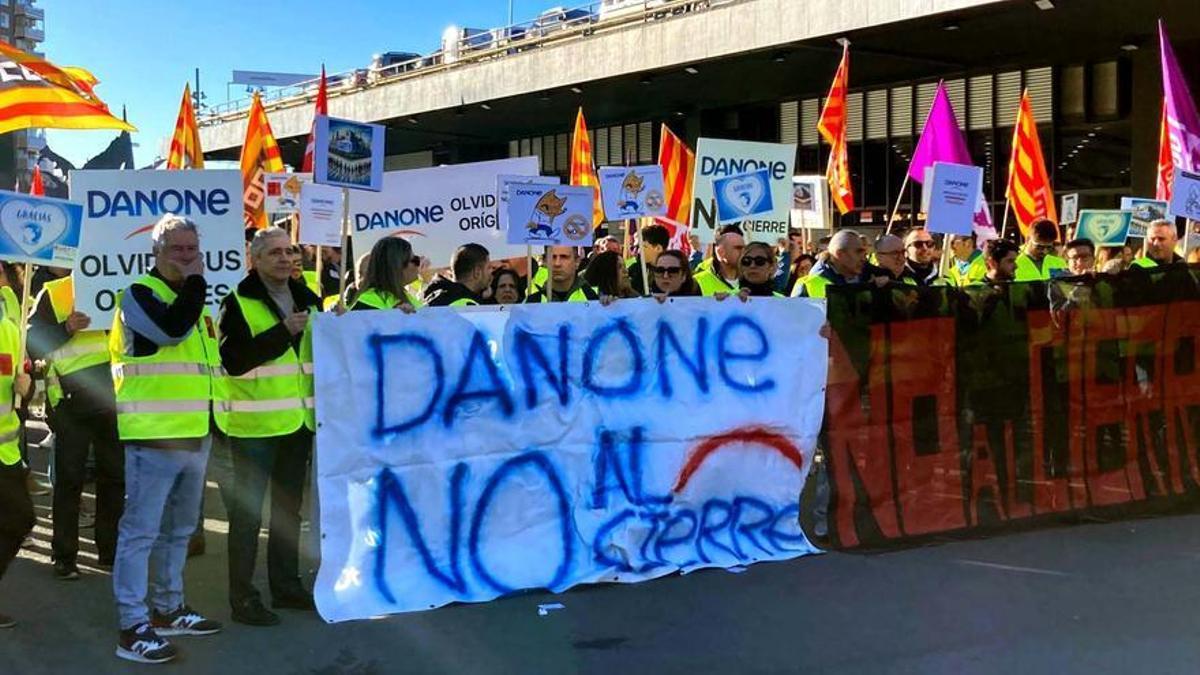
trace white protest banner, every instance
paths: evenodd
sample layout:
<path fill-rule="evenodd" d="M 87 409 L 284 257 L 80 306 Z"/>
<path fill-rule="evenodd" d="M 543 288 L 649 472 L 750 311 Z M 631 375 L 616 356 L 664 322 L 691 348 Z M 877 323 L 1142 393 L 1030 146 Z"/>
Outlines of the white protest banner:
<path fill-rule="evenodd" d="M 798 527 L 799 493 L 810 467 L 823 413 L 828 347 L 819 333 L 826 319 L 820 301 L 756 297 L 746 303 L 684 297 L 662 305 L 651 299 L 623 300 L 605 309 L 588 302 L 473 311 L 367 312 L 315 317 L 314 335 L 321 563 L 314 592 L 322 618 L 339 621 L 434 608 L 453 602 L 483 602 L 520 589 L 545 588 L 558 592 L 582 583 L 643 581 L 675 572 L 785 559 L 817 552 Z"/>
<path fill-rule="evenodd" d="M 358 190 L 381 191 L 382 185 L 385 138 L 385 126 L 364 123 L 318 115 L 314 121 L 313 182 Z"/>
<path fill-rule="evenodd" d="M 242 213 L 242 178 L 239 170 L 166 171 L 78 170 L 70 174 L 70 197 L 84 206 L 84 223 L 74 276 L 76 309 L 91 316 L 93 325 L 106 326 L 111 322 L 117 294 L 154 267 L 150 235 L 154 224 L 166 212 L 188 217 L 197 225 L 205 266 L 209 305 L 215 312 L 221 299 L 237 285 L 243 275 L 245 244 Z"/>
<path fill-rule="evenodd" d="M 1060 203 L 1059 214 L 1061 224 L 1072 224 L 1078 222 L 1078 215 L 1079 193 L 1071 193 L 1062 195 Z"/>
<path fill-rule="evenodd" d="M 341 247 L 341 237 L 343 206 L 343 194 L 341 188 L 313 183 L 306 183 L 302 185 L 299 203 L 300 226 L 299 243 L 308 245 Z"/>
<path fill-rule="evenodd" d="M 269 214 L 294 214 L 300 212 L 300 199 L 301 189 L 304 184 L 311 183 L 313 176 L 309 173 L 263 173 L 264 193 L 263 208 Z"/>
<path fill-rule="evenodd" d="M 945 162 L 934 162 L 930 190 L 930 198 L 927 214 L 926 229 L 931 233 L 939 233 L 969 236 L 972 232 L 972 227 L 982 185 L 983 171 L 982 167 Z"/>
<path fill-rule="evenodd" d="M 588 186 L 528 185 L 509 185 L 507 206 L 509 227 L 507 238 L 507 243 L 540 246 L 590 246 L 593 238 L 592 217 L 595 194 L 594 188 Z"/>
<path fill-rule="evenodd" d="M 497 212 L 500 230 L 508 233 L 508 200 L 510 187 L 514 184 L 560 185 L 561 179 L 556 176 L 533 176 L 501 175 L 497 178 L 496 196 L 497 200 Z"/>
<path fill-rule="evenodd" d="M 1176 170 L 1174 178 L 1172 197 L 1169 207 L 1169 211 L 1172 216 L 1184 218 L 1191 220 L 1200 220 L 1200 175 L 1186 171 Z"/>
<path fill-rule="evenodd" d="M 1138 238 L 1145 237 L 1149 223 L 1158 220 L 1169 219 L 1169 206 L 1167 201 L 1145 198 L 1121 197 L 1120 210 L 1131 212 L 1131 223 L 1129 236 Z"/>
<path fill-rule="evenodd" d="M 827 180 L 823 175 L 793 176 L 793 185 L 791 215 L 791 227 L 802 229 L 824 229 L 828 227 L 827 192 Z"/>
<path fill-rule="evenodd" d="M 501 160 L 402 171 L 386 172 L 383 178 L 383 191 L 378 193 L 359 192 L 352 195 L 350 206 L 351 228 L 354 251 L 368 252 L 377 240 L 386 236 L 401 235 L 410 241 L 416 254 L 430 259 L 434 267 L 448 266 L 455 248 L 466 243 L 477 243 L 486 247 L 493 259 L 525 257 L 525 246 L 510 245 L 506 241 L 506 233 L 498 227 L 496 188 L 499 175 L 537 175 L 540 163 L 536 156 Z"/>
<path fill-rule="evenodd" d="M 598 170 L 603 208 L 607 220 L 614 221 L 624 219 L 643 217 L 660 217 L 666 215 L 665 191 L 662 167 L 656 164 L 642 166 L 620 167 L 602 167 Z"/>
<path fill-rule="evenodd" d="M 63 200 L 0 190 L 0 260 L 16 263 L 46 264 L 63 267 L 72 267 L 75 261 L 81 234 L 82 208 L 79 204 Z"/>
<path fill-rule="evenodd" d="M 797 145 L 737 141 L 720 139 L 700 138 L 697 145 L 693 187 L 692 232 L 697 235 L 702 243 L 712 242 L 719 227 L 716 200 L 713 190 L 713 180 L 767 168 L 770 180 L 772 211 L 740 222 L 748 240 L 774 242 L 781 237 L 787 237 L 793 188 L 792 180 Z"/>

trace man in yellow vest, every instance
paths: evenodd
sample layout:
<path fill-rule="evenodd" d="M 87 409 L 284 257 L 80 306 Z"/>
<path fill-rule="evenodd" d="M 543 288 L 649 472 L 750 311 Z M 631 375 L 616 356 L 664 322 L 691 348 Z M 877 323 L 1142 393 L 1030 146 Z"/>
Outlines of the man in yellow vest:
<path fill-rule="evenodd" d="M 492 276 L 489 251 L 483 246 L 474 242 L 459 246 L 453 254 L 449 276 L 439 273 L 425 289 L 424 299 L 426 306 L 470 306 L 484 304 L 483 293 L 491 284 Z"/>
<path fill-rule="evenodd" d="M 55 433 L 52 549 L 55 577 L 60 580 L 79 579 L 76 562 L 79 546 L 78 528 L 81 496 L 85 480 L 89 449 L 94 451 L 96 463 L 95 540 L 100 567 L 111 567 L 115 558 L 117 532 L 124 496 L 124 452 L 118 438 L 107 332 L 92 325 L 90 316 L 76 309 L 72 276 L 68 275 L 45 283 L 30 320 L 28 347 L 30 358 L 47 361 L 48 424 Z"/>
<path fill-rule="evenodd" d="M 528 298 L 529 303 L 552 302 L 581 302 L 599 299 L 599 294 L 585 283 L 578 271 L 579 265 L 579 252 L 577 248 L 568 246 L 547 246 L 545 257 L 549 264 L 549 283 L 543 288 L 538 288 Z"/>
<path fill-rule="evenodd" d="M 35 523 L 33 505 L 26 487 L 27 466 L 21 459 L 19 440 L 22 427 L 14 406 L 14 395 L 29 396 L 32 383 L 29 375 L 23 372 L 23 364 L 19 360 L 18 329 L 15 322 L 5 319 L 0 321 L 0 579 L 18 552 Z M 16 625 L 15 619 L 0 613 L 0 629 L 11 628 Z M 9 589 L 4 597 L 11 597 L 20 592 Z"/>
<path fill-rule="evenodd" d="M 276 625 L 280 617 L 265 607 L 253 582 L 264 495 L 270 486 L 271 500 L 267 564 L 273 608 L 314 609 L 312 596 L 301 584 L 299 569 L 300 514 L 305 475 L 313 444 L 314 420 L 310 314 L 320 310 L 320 299 L 302 282 L 290 276 L 293 254 L 287 231 L 276 226 L 260 230 L 251 242 L 252 270 L 222 302 L 219 324 L 221 360 L 227 377 L 229 400 L 217 413 L 218 426 L 230 437 L 233 487 L 225 493 L 232 498 L 227 505 L 229 520 L 228 551 L 229 598 L 234 621 L 249 625 Z"/>
<path fill-rule="evenodd" d="M 184 600 L 183 574 L 189 540 L 198 523 L 207 462 L 212 442 L 213 408 L 224 400 L 215 323 L 206 305 L 207 286 L 196 224 L 185 218 L 166 213 L 150 231 L 156 267 L 121 293 L 109 340 L 119 437 L 125 445 L 126 504 L 120 521 L 113 582 L 119 618 L 118 658 L 145 663 L 161 663 L 175 658 L 178 650 L 162 636 L 214 634 L 222 627 L 189 607 Z"/>
<path fill-rule="evenodd" d="M 904 239 L 906 254 L 905 269 L 902 278 L 915 285 L 922 286 L 944 285 L 939 272 L 939 260 L 936 250 L 936 243 L 930 233 L 923 227 L 915 227 L 906 233 Z"/>
<path fill-rule="evenodd" d="M 963 287 L 984 278 L 987 270 L 983 252 L 978 248 L 976 234 L 968 235 L 949 235 L 952 256 L 948 272 L 951 283 L 959 287 Z"/>
<path fill-rule="evenodd" d="M 1067 269 L 1066 261 L 1053 253 L 1059 235 L 1058 226 L 1048 219 L 1041 219 L 1032 223 L 1024 250 L 1016 259 L 1016 281 L 1026 281 L 1047 280 L 1056 274 L 1065 274 Z"/>
<path fill-rule="evenodd" d="M 834 234 L 828 243 L 827 256 L 816 264 L 805 278 L 797 283 L 792 293 L 793 297 L 826 298 L 826 286 L 850 284 L 859 282 L 865 266 L 867 253 L 861 237 L 855 230 L 843 229 Z"/>
<path fill-rule="evenodd" d="M 1178 234 L 1174 223 L 1166 220 L 1155 220 L 1147 225 L 1145 254 L 1132 262 L 1134 266 L 1144 268 L 1152 268 L 1157 266 L 1183 262 L 1182 258 L 1174 251 L 1178 241 Z"/>
<path fill-rule="evenodd" d="M 1015 281 L 1020 250 L 1016 244 L 1006 239 L 990 240 L 985 247 L 985 259 L 986 271 L 984 279 L 967 285 L 981 285 L 986 282 L 991 284 Z"/>
<path fill-rule="evenodd" d="M 703 296 L 712 296 L 718 293 L 738 293 L 739 265 L 745 246 L 745 241 L 741 228 L 736 225 L 727 225 L 720 231 L 715 242 L 711 267 L 695 274 L 694 278 Z"/>

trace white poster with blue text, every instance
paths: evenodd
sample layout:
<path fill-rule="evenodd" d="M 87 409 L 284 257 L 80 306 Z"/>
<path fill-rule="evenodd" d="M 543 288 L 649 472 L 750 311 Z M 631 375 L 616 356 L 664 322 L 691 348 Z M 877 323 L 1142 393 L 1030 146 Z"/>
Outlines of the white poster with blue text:
<path fill-rule="evenodd" d="M 222 298 L 234 288 L 243 276 L 245 245 L 242 212 L 242 180 L 240 170 L 207 170 L 200 171 L 77 170 L 70 173 L 70 199 L 83 205 L 83 227 L 74 272 L 76 309 L 89 315 L 94 326 L 107 327 L 111 322 L 118 293 L 154 267 L 151 234 L 154 224 L 167 212 L 187 217 L 196 224 L 208 288 L 207 301 L 215 316 Z"/>
<path fill-rule="evenodd" d="M 704 243 L 712 242 L 721 225 L 718 213 L 718 202 L 714 184 L 719 179 L 763 170 L 767 170 L 771 208 L 768 212 L 747 216 L 738 223 L 744 232 L 747 240 L 764 241 L 773 244 L 780 238 L 788 237 L 793 191 L 793 177 L 797 145 L 728 140 L 724 139 L 699 138 L 696 148 L 696 158 L 693 182 L 693 200 L 691 230 Z"/>
<path fill-rule="evenodd" d="M 546 588 L 558 593 L 582 583 L 642 581 L 708 567 L 725 568 L 816 553 L 798 524 L 800 491 L 810 467 L 823 413 L 827 358 L 823 305 L 811 300 L 754 298 L 746 302 L 685 298 L 664 304 L 642 299 L 622 300 L 607 308 L 584 302 L 460 312 L 438 308 L 407 315 L 394 311 L 315 317 L 317 454 L 322 560 L 315 589 L 318 610 L 328 622 L 435 608 L 453 602 L 483 602 L 517 590 Z"/>
<path fill-rule="evenodd" d="M 496 189 L 501 175 L 537 175 L 540 161 L 534 156 L 419 169 L 387 172 L 383 174 L 383 190 L 377 193 L 357 191 L 350 196 L 350 219 L 353 247 L 356 252 L 369 252 L 376 241 L 387 236 L 399 235 L 410 242 L 416 254 L 430 259 L 434 267 L 449 266 L 454 251 L 465 243 L 477 243 L 487 248 L 492 259 L 525 257 L 525 247 L 507 243 L 506 232 L 499 227 Z"/>

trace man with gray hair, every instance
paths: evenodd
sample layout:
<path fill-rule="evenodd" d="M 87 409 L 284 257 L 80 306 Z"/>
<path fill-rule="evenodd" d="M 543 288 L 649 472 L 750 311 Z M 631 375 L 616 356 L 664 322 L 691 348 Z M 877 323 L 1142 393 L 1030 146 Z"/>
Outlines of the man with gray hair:
<path fill-rule="evenodd" d="M 1178 234 L 1174 223 L 1166 220 L 1155 220 L 1148 224 L 1147 228 L 1144 255 L 1132 261 L 1134 266 L 1144 268 L 1152 268 L 1157 266 L 1183 262 L 1182 258 L 1176 253 L 1175 248 L 1178 242 Z"/>
<path fill-rule="evenodd" d="M 817 298 L 826 298 L 826 287 L 830 285 L 841 285 L 858 282 L 866 261 L 866 248 L 859 233 L 853 230 L 843 229 L 834 234 L 828 243 L 828 257 L 815 265 L 802 283 L 798 283 L 793 291 L 793 296 Z"/>
<path fill-rule="evenodd" d="M 154 226 L 151 235 L 156 266 L 121 293 L 109 344 L 116 404 L 118 434 L 125 447 L 126 502 L 119 525 L 113 584 L 119 618 L 118 657 L 136 662 L 161 663 L 175 658 L 176 648 L 160 636 L 214 634 L 222 628 L 185 604 L 183 577 L 189 539 L 197 526 L 212 436 L 213 406 L 224 398 L 215 325 L 206 305 L 207 285 L 196 225 L 186 218 L 166 213 Z"/>

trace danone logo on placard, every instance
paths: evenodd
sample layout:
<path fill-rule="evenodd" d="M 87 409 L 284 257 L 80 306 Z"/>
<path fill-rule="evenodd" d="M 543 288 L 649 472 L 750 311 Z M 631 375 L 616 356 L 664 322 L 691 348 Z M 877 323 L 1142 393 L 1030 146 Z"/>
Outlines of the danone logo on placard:
<path fill-rule="evenodd" d="M 216 170 L 173 172 L 137 171 L 81 171 L 71 173 L 71 195 L 83 205 L 84 228 L 75 265 L 77 308 L 92 317 L 94 324 L 102 325 L 110 321 L 116 307 L 118 294 L 139 277 L 153 269 L 155 263 L 150 235 L 156 222 L 168 212 L 187 218 L 196 223 L 208 287 L 208 301 L 214 312 L 218 303 L 237 283 L 242 275 L 245 245 L 240 205 L 241 178 L 238 170 Z"/>
<path fill-rule="evenodd" d="M 700 138 L 697 147 L 696 170 L 693 185 L 692 231 L 698 235 L 702 242 L 711 242 L 721 224 L 735 222 L 740 225 L 749 240 L 773 241 L 778 237 L 787 235 L 789 225 L 792 194 L 792 180 L 796 149 L 795 144 L 779 144 Z M 720 179 L 763 171 L 767 177 L 771 209 L 760 212 L 751 211 L 744 219 L 721 217 L 718 201 L 727 202 L 732 205 L 745 202 L 740 197 L 732 200 L 719 199 L 713 184 Z M 754 196 L 751 190 L 742 190 L 745 197 Z"/>

